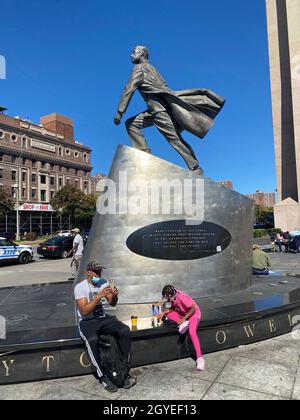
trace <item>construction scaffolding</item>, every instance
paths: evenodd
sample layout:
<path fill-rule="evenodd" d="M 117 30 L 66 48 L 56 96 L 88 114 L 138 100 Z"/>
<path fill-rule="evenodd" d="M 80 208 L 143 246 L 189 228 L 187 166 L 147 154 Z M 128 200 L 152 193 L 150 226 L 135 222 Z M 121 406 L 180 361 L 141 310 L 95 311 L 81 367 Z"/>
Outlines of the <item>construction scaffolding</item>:
<path fill-rule="evenodd" d="M 54 212 L 39 212 L 35 211 L 31 212 L 25 211 L 19 211 L 20 223 L 20 232 L 23 237 L 26 233 L 33 232 L 39 236 L 52 235 L 59 231 L 66 230 L 70 230 L 75 227 L 79 228 L 83 231 L 91 228 L 92 220 L 91 218 L 78 221 L 72 220 L 71 216 L 66 217 Z M 6 214 L 4 217 L 0 217 L 0 235 L 3 236 L 8 233 L 16 233 L 17 229 L 17 219 L 16 212 Z"/>

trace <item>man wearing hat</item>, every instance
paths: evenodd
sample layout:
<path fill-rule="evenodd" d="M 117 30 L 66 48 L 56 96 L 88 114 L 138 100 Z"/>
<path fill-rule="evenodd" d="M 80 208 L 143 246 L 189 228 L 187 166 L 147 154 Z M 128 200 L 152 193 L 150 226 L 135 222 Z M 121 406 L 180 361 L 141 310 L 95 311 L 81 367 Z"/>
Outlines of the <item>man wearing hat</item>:
<path fill-rule="evenodd" d="M 125 359 L 130 361 L 131 343 L 131 333 L 129 328 L 115 317 L 106 315 L 103 304 L 106 300 L 110 306 L 115 307 L 118 302 L 118 292 L 117 288 L 112 288 L 107 280 L 101 277 L 105 268 L 100 263 L 93 261 L 87 265 L 87 279 L 78 284 L 75 288 L 75 300 L 76 300 L 80 334 L 86 345 L 92 363 L 96 369 L 99 381 L 108 392 L 116 392 L 118 389 L 109 379 L 101 369 L 101 361 L 98 336 L 101 334 L 114 336 L 118 340 L 120 348 Z M 128 376 L 125 381 L 123 388 L 128 389 L 134 385 Z"/>
<path fill-rule="evenodd" d="M 70 253 L 73 257 L 71 264 L 72 271 L 72 275 L 69 280 L 74 280 L 76 277 L 80 267 L 81 262 L 83 257 L 84 243 L 82 236 L 80 234 L 80 229 L 76 228 L 72 230 L 72 234 L 74 235 L 73 246 L 72 251 L 71 249 Z"/>

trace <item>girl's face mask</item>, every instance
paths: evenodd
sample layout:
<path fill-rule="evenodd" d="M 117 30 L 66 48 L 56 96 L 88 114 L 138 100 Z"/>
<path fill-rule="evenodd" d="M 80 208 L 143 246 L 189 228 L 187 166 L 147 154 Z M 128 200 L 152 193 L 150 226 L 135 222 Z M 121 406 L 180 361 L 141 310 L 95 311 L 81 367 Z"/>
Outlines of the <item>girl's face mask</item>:
<path fill-rule="evenodd" d="M 177 294 L 176 294 L 172 296 L 165 296 L 164 299 L 166 302 L 174 302 L 176 300 L 177 296 Z"/>

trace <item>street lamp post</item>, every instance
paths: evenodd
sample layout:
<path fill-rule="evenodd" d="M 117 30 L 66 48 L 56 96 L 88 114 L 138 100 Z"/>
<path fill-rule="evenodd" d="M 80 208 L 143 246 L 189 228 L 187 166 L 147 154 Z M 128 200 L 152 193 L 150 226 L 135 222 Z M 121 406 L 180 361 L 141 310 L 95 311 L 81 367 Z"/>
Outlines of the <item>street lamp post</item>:
<path fill-rule="evenodd" d="M 20 239 L 20 225 L 19 202 L 19 184 L 15 184 L 14 186 L 16 193 L 16 226 L 17 224 L 16 240 L 19 241 Z"/>

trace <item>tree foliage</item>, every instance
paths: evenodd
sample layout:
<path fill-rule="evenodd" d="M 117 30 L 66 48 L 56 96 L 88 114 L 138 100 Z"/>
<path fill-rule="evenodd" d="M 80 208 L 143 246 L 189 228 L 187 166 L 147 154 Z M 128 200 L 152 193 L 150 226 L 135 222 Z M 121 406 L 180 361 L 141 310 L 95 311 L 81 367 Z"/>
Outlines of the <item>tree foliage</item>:
<path fill-rule="evenodd" d="M 93 195 L 86 195 L 80 190 L 73 186 L 66 186 L 59 190 L 55 195 L 51 202 L 51 204 L 55 211 L 59 212 L 65 216 L 70 216 L 75 219 L 82 219 L 91 217 L 95 216 L 96 208 L 97 197 Z"/>
<path fill-rule="evenodd" d="M 5 214 L 13 211 L 15 206 L 15 202 L 13 198 L 11 197 L 10 192 L 8 189 L 2 186 L 0 186 L 0 216 L 4 216 Z"/>
<path fill-rule="evenodd" d="M 259 225 L 264 225 L 270 228 L 274 227 L 274 209 L 272 208 L 265 208 L 261 206 L 257 205 L 255 207 L 255 212 L 256 224 Z"/>

